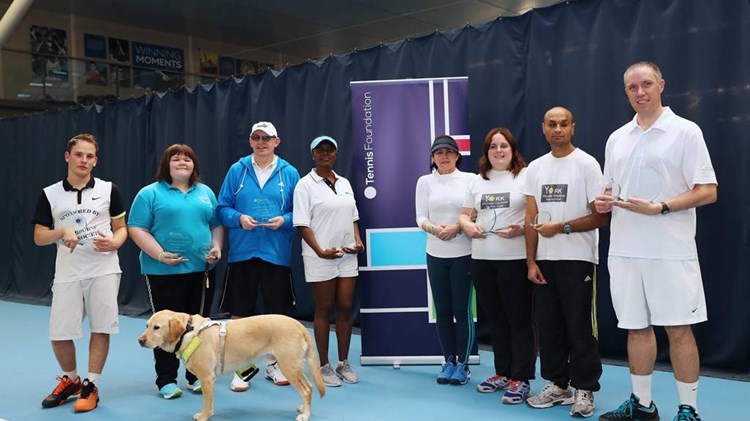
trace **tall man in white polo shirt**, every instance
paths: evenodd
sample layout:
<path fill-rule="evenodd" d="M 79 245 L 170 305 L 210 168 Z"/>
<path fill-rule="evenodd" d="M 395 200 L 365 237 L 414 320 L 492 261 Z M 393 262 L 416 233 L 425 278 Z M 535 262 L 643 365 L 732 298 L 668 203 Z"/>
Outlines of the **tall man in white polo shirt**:
<path fill-rule="evenodd" d="M 117 249 L 127 240 L 127 230 L 124 217 L 126 212 L 119 190 L 113 183 L 94 178 L 91 173 L 97 162 L 98 146 L 95 135 L 79 134 L 69 140 L 65 157 L 68 167 L 67 178 L 45 188 L 39 198 L 33 220 L 35 245 L 57 244 L 57 252 L 50 320 L 50 338 L 55 355 L 63 373 L 55 390 L 41 402 L 44 408 L 56 407 L 72 395 L 80 395 L 74 406 L 75 412 L 86 412 L 96 408 L 99 400 L 98 381 L 107 357 L 111 334 L 119 332 L 117 299 L 121 274 Z M 76 352 L 73 340 L 82 337 L 82 321 L 85 315 L 89 317 L 90 329 L 88 376 L 82 383 L 76 368 Z"/>
<path fill-rule="evenodd" d="M 659 420 L 658 411 L 651 400 L 651 381 L 657 350 L 653 326 L 664 326 L 670 343 L 670 357 L 676 380 L 680 403 L 675 421 L 700 421 L 696 410 L 699 372 L 699 356 L 691 325 L 708 320 L 695 239 L 696 223 L 695 207 L 715 202 L 717 198 L 717 182 L 702 132 L 696 124 L 678 116 L 668 107 L 663 107 L 661 97 L 665 84 L 658 66 L 651 62 L 639 62 L 629 66 L 624 75 L 625 92 L 636 115 L 632 120 L 611 134 L 606 144 L 604 178 L 611 190 L 596 198 L 596 210 L 601 213 L 612 212 L 611 236 L 608 262 L 613 305 L 621 328 L 629 330 L 627 346 L 633 391 L 630 398 L 617 409 L 600 416 L 601 421 L 640 420 Z"/>

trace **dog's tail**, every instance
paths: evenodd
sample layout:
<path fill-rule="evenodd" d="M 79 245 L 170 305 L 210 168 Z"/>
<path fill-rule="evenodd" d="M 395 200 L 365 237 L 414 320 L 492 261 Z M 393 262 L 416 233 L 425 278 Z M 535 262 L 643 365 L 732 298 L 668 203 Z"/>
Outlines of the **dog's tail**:
<path fill-rule="evenodd" d="M 325 394 L 325 385 L 320 370 L 320 364 L 318 359 L 315 345 L 307 328 L 303 328 L 303 335 L 305 339 L 307 347 L 306 353 L 307 367 L 308 372 L 312 378 L 314 384 L 319 392 L 321 399 Z"/>

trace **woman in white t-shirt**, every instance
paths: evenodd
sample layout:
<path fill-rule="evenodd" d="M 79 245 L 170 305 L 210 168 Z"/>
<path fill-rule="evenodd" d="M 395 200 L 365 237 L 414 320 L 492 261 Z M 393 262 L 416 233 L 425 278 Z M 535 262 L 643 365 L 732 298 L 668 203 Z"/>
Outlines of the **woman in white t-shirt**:
<path fill-rule="evenodd" d="M 310 147 L 315 167 L 297 183 L 294 191 L 293 210 L 293 224 L 298 230 L 302 238 L 302 252 L 306 281 L 311 284 L 315 303 L 314 330 L 321 366 L 321 373 L 327 387 L 340 386 L 342 381 L 346 383 L 357 383 L 360 379 L 351 369 L 348 359 L 352 328 L 352 306 L 358 272 L 357 253 L 364 251 L 357 223 L 359 217 L 352 188 L 348 180 L 335 173 L 333 167 L 337 157 L 337 142 L 329 136 L 319 136 L 312 141 Z M 336 315 L 336 329 L 339 362 L 334 370 L 328 359 L 329 317 L 334 307 Z"/>
<path fill-rule="evenodd" d="M 429 282 L 435 307 L 437 332 L 446 362 L 436 380 L 440 384 L 465 384 L 470 378 L 468 359 L 475 342 L 475 327 L 471 312 L 472 290 L 470 266 L 471 243 L 460 231 L 458 220 L 464 195 L 473 174 L 462 172 L 456 169 L 462 159 L 457 145 L 452 137 L 445 135 L 435 138 L 431 149 L 432 173 L 419 178 L 416 186 L 415 199 L 417 224 L 428 233 L 426 249 L 426 259 Z"/>
<path fill-rule="evenodd" d="M 491 343 L 494 354 L 495 374 L 477 386 L 478 391 L 484 393 L 506 390 L 501 402 L 508 404 L 523 403 L 530 393 L 529 380 L 534 378 L 535 368 L 534 332 L 532 326 L 532 283 L 528 281 L 524 232 L 524 221 L 526 209 L 526 198 L 520 191 L 526 176 L 525 161 L 518 150 L 516 142 L 510 130 L 503 128 L 493 128 L 487 135 L 484 142 L 479 174 L 473 178 L 463 202 L 463 208 L 459 220 L 462 230 L 472 243 L 471 272 L 479 303 L 490 327 Z M 476 220 L 472 221 L 472 215 L 476 215 Z"/>

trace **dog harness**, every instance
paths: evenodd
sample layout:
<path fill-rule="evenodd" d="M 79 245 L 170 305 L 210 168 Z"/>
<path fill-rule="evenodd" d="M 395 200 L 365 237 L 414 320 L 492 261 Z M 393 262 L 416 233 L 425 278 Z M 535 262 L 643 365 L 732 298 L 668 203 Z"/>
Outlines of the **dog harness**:
<path fill-rule="evenodd" d="M 222 322 L 214 321 L 210 319 L 206 319 L 197 329 L 195 334 L 192 338 L 190 342 L 183 351 L 179 354 L 179 358 L 186 364 L 192 355 L 198 348 L 201 344 L 201 340 L 199 334 L 206 329 L 215 326 L 219 326 L 220 330 L 219 332 L 221 352 L 221 356 L 219 368 L 219 374 L 223 374 L 224 370 L 225 352 L 226 322 Z M 190 317 L 187 324 L 185 333 L 183 337 L 193 330 L 192 323 L 192 317 Z M 178 350 L 182 340 L 180 337 L 180 342 L 178 342 Z"/>

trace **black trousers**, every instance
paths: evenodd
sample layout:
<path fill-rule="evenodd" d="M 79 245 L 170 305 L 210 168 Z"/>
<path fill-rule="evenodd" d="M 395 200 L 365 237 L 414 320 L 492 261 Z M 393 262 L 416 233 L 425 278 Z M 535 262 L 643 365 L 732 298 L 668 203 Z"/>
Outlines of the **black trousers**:
<path fill-rule="evenodd" d="M 602 371 L 596 328 L 596 315 L 592 310 L 592 304 L 596 298 L 594 294 L 595 282 L 595 266 L 592 262 L 578 261 L 538 261 L 538 265 L 548 284 L 534 286 L 536 324 L 539 331 L 541 368 L 542 377 L 553 382 L 564 389 L 570 383 L 574 388 L 593 391 L 598 391 L 600 387 L 599 381 Z"/>
<path fill-rule="evenodd" d="M 427 254 L 426 259 L 430 285 L 436 312 L 436 326 L 444 357 L 447 361 L 452 357 L 454 362 L 464 363 L 468 361 L 476 339 L 474 320 L 471 316 L 472 286 L 470 267 L 470 257 L 466 256 L 451 258 L 439 258 Z"/>
<path fill-rule="evenodd" d="M 516 380 L 529 380 L 535 378 L 535 363 L 536 357 L 535 336 L 532 320 L 532 295 L 533 285 L 527 278 L 528 272 L 525 260 L 471 260 L 471 271 L 477 294 L 477 299 L 481 310 L 480 314 L 486 316 L 490 329 L 491 345 L 493 350 L 495 374 L 504 376 Z"/>
<path fill-rule="evenodd" d="M 292 285 L 291 271 L 289 267 L 277 265 L 258 258 L 254 258 L 245 261 L 230 263 L 227 268 L 225 288 L 222 300 L 221 308 L 232 316 L 245 317 L 260 314 L 274 314 L 291 315 L 294 308 L 294 297 Z M 259 292 L 262 297 L 263 311 L 259 311 L 256 307 Z"/>
<path fill-rule="evenodd" d="M 209 288 L 206 287 L 205 271 L 174 275 L 146 275 L 146 281 L 152 307 L 154 312 L 166 309 L 191 314 L 200 314 L 202 309 L 202 315 L 207 317 L 210 313 L 210 309 L 212 301 L 215 276 L 215 270 L 210 270 L 209 275 Z M 178 372 L 180 362 L 175 353 L 169 353 L 157 348 L 154 352 L 156 377 L 156 384 L 159 389 L 168 384 L 177 382 Z M 191 384 L 196 380 L 196 376 L 186 370 L 186 380 Z"/>

